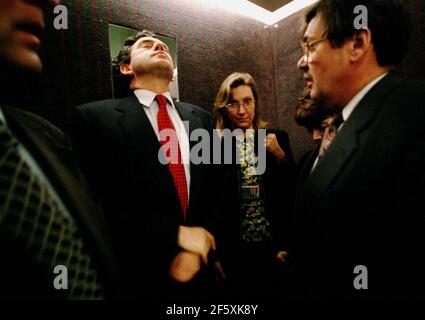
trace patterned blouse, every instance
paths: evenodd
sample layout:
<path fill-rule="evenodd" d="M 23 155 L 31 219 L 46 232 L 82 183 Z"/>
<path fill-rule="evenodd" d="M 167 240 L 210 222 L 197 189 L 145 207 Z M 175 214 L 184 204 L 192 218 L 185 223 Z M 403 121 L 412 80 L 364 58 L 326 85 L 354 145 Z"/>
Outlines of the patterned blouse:
<path fill-rule="evenodd" d="M 241 220 L 241 236 L 243 241 L 247 243 L 260 242 L 270 242 L 272 239 L 270 229 L 270 224 L 266 217 L 264 202 L 264 192 L 261 175 L 256 175 L 256 159 L 254 143 L 254 134 L 245 138 L 237 138 L 236 144 L 240 162 L 240 198 Z"/>

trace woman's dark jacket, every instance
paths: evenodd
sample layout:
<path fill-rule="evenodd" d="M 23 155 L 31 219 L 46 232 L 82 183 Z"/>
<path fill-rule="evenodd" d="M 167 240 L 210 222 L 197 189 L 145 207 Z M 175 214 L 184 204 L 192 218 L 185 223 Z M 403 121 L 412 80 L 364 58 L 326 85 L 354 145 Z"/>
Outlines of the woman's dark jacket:
<path fill-rule="evenodd" d="M 262 177 L 264 195 L 265 213 L 270 224 L 273 241 L 272 245 L 273 249 L 276 253 L 281 250 L 288 250 L 289 236 L 296 184 L 296 167 L 293 158 L 289 142 L 288 134 L 284 131 L 278 130 L 267 130 L 267 134 L 274 133 L 276 136 L 279 144 L 286 156 L 285 161 L 280 161 L 270 152 L 266 151 L 266 169 Z M 218 254 L 225 270 L 227 262 L 231 260 L 240 249 L 242 245 L 241 236 L 241 216 L 239 194 L 240 196 L 240 165 L 233 162 L 233 164 L 214 165 L 215 194 L 214 205 L 214 216 L 210 222 L 212 223 L 211 230 L 216 238 Z M 258 149 L 258 139 L 256 139 L 256 152 Z"/>

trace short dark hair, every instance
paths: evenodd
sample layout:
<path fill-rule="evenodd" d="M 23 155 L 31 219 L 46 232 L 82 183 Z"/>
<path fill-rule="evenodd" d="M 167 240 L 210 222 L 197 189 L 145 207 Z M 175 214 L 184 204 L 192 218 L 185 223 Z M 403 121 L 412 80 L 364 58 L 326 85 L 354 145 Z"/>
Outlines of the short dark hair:
<path fill-rule="evenodd" d="M 410 31 L 410 21 L 408 11 L 408 6 L 406 0 L 321 0 L 307 12 L 305 19 L 307 25 L 316 15 L 320 14 L 323 20 L 326 31 L 326 35 L 333 47 L 340 47 L 358 31 L 354 26 L 354 19 L 355 17 L 354 8 L 360 4 L 368 8 L 368 27 L 371 31 L 372 35 L 372 42 L 376 51 L 377 61 L 380 66 L 388 66 L 400 64 L 407 51 L 409 45 Z"/>
<path fill-rule="evenodd" d="M 338 110 L 334 109 L 325 108 L 320 104 L 313 100 L 310 96 L 310 90 L 307 88 L 305 88 L 303 94 L 298 100 L 297 104 L 295 108 L 294 117 L 297 124 L 304 127 L 311 133 L 314 129 L 323 130 L 322 124 L 324 120 L 334 115 Z"/>
<path fill-rule="evenodd" d="M 148 30 L 144 30 L 134 35 L 129 37 L 125 40 L 124 45 L 120 50 L 117 56 L 112 61 L 112 71 L 114 87 L 114 97 L 122 97 L 127 96 L 131 93 L 130 84 L 131 80 L 129 76 L 123 75 L 120 70 L 120 66 L 125 63 L 125 64 L 129 64 L 131 61 L 131 53 L 132 47 L 140 38 L 147 37 L 151 37 L 156 38 L 156 34 Z"/>

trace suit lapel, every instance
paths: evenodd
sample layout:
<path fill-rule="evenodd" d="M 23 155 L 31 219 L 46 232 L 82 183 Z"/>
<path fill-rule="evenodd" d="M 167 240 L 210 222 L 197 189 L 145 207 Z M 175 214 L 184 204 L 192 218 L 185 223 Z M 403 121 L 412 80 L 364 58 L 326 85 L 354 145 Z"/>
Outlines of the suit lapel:
<path fill-rule="evenodd" d="M 202 128 L 202 124 L 199 118 L 194 115 L 194 109 L 186 104 L 179 103 L 175 102 L 176 108 L 181 118 L 185 123 L 185 125 L 189 139 L 190 147 L 190 151 L 198 141 L 191 141 L 190 137 L 193 131 L 199 128 Z M 188 218 L 192 217 L 191 216 L 191 202 L 198 197 L 197 193 L 201 192 L 200 187 L 202 184 L 202 174 L 201 170 L 202 166 L 194 165 L 191 160 L 190 165 L 190 190 L 189 205 Z"/>
<path fill-rule="evenodd" d="M 158 155 L 160 145 L 158 138 L 146 114 L 143 109 L 143 105 L 138 101 L 135 95 L 119 100 L 116 110 L 123 113 L 118 122 L 125 132 L 128 140 L 132 147 L 130 148 L 131 152 L 130 156 L 136 163 L 141 164 L 137 167 L 150 185 L 161 187 L 159 184 L 167 183 L 169 185 L 173 185 L 172 177 L 166 165 L 159 164 Z"/>
<path fill-rule="evenodd" d="M 160 145 L 158 138 L 142 106 L 134 95 L 118 101 L 117 111 L 122 112 L 122 115 L 119 119 L 119 123 L 126 133 L 129 140 L 135 147 L 131 149 L 136 151 L 137 159 L 143 156 L 148 158 L 157 157 L 157 155 Z"/>
<path fill-rule="evenodd" d="M 306 190 L 310 190 L 318 195 L 330 185 L 353 155 L 359 147 L 358 142 L 358 137 L 361 132 L 367 128 L 374 119 L 376 114 L 382 105 L 388 92 L 394 88 L 401 80 L 392 73 L 390 73 L 374 86 L 360 102 L 355 109 L 350 117 L 338 133 L 327 151 L 320 162 L 315 169 L 307 179 L 305 186 Z"/>
<path fill-rule="evenodd" d="M 189 138 L 190 148 L 191 149 L 196 143 L 196 141 L 191 141 L 190 137 L 193 130 L 200 128 L 202 128 L 202 124 L 198 118 L 194 116 L 194 112 L 193 108 L 187 107 L 183 107 L 182 103 L 174 102 L 174 103 L 179 114 L 181 118 L 185 123 L 187 122 L 188 126 L 185 125 L 185 127 Z"/>
<path fill-rule="evenodd" d="M 318 143 L 310 153 L 308 156 L 307 160 L 305 161 L 304 165 L 301 169 L 299 177 L 297 190 L 299 192 L 303 185 L 304 185 L 310 174 L 311 170 L 316 158 L 317 158 L 320 147 L 320 143 Z"/>
<path fill-rule="evenodd" d="M 158 160 L 158 153 L 160 146 L 157 135 L 151 125 L 146 113 L 143 111 L 142 106 L 134 95 L 120 100 L 118 106 L 116 107 L 117 111 L 122 112 L 119 123 L 126 133 L 133 146 L 132 150 L 135 150 L 133 155 L 138 163 L 140 163 L 144 176 L 149 177 L 150 184 L 155 185 L 162 190 L 165 184 L 170 186 L 169 190 L 173 190 L 173 193 L 178 201 L 177 191 L 176 191 L 173 180 L 167 166 L 159 164 Z M 194 114 L 194 110 L 189 106 L 182 103 L 174 102 L 176 108 L 182 120 L 188 122 L 189 126 L 185 126 L 189 138 L 192 131 L 203 126 L 200 121 Z M 190 196 L 189 201 L 193 198 L 193 194 L 198 191 L 196 189 L 199 184 L 198 177 L 199 179 L 198 168 L 191 163 L 191 177 Z M 196 142 L 189 139 L 190 143 L 190 150 Z"/>
<path fill-rule="evenodd" d="M 134 95 L 127 98 L 122 99 L 117 107 L 118 111 L 123 112 L 123 114 L 119 121 L 121 125 L 127 133 L 129 138 L 135 145 L 136 149 L 140 156 L 141 150 L 141 146 L 144 153 L 148 152 L 148 156 L 152 156 L 154 152 L 156 157 L 160 146 L 157 135 L 152 127 L 148 118 L 145 112 L 142 112 L 142 106 Z M 193 115 L 194 111 L 192 109 L 185 107 L 180 103 L 174 102 L 176 108 L 182 120 L 189 122 L 190 126 L 185 126 L 190 140 L 190 135 L 193 130 L 202 127 L 202 126 L 198 118 Z M 195 143 L 195 142 L 190 141 L 190 146 L 191 149 Z"/>

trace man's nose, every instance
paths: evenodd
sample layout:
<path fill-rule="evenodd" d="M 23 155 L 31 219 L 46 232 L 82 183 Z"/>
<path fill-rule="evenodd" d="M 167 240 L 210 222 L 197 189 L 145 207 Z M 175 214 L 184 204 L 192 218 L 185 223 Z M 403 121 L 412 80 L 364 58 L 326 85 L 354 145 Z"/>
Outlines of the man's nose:
<path fill-rule="evenodd" d="M 297 67 L 301 70 L 306 71 L 308 70 L 308 66 L 307 59 L 305 55 L 302 55 L 300 59 L 299 59 L 297 63 Z"/>
<path fill-rule="evenodd" d="M 157 50 L 165 51 L 165 45 L 160 42 L 156 42 L 154 46 L 154 50 L 156 51 Z"/>

